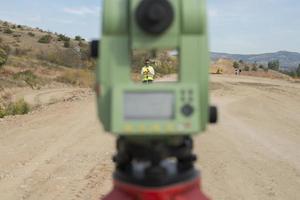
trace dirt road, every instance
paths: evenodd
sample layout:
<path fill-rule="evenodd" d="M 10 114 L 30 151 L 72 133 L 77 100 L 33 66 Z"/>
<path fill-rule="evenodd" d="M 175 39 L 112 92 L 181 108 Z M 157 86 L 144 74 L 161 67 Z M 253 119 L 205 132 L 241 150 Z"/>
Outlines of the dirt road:
<path fill-rule="evenodd" d="M 223 76 L 213 76 L 212 81 L 212 100 L 220 109 L 220 121 L 218 125 L 209 127 L 208 132 L 195 138 L 195 150 L 199 158 L 197 165 L 202 170 L 203 186 L 207 194 L 216 200 L 275 200 L 296 200 L 300 199 L 300 84 L 290 83 L 284 81 L 245 77 Z M 104 133 L 96 118 L 94 97 L 90 96 L 73 102 L 64 102 L 55 104 L 28 115 L 5 119 L 0 122 L 0 200 L 59 200 L 96 199 L 109 191 L 111 184 L 111 173 L 113 169 L 111 158 L 114 151 L 114 138 Z"/>

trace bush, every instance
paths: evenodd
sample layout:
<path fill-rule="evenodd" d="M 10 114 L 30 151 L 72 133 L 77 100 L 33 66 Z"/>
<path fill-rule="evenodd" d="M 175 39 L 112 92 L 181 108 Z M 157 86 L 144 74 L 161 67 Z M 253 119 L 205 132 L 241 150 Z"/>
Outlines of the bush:
<path fill-rule="evenodd" d="M 16 27 L 22 29 L 23 28 L 22 25 L 19 25 Z"/>
<path fill-rule="evenodd" d="M 6 63 L 8 56 L 4 49 L 0 48 L 0 67 Z"/>
<path fill-rule="evenodd" d="M 50 35 L 45 35 L 41 37 L 38 41 L 40 43 L 49 44 L 51 42 L 52 38 L 52 36 Z"/>
<path fill-rule="evenodd" d="M 259 67 L 260 69 L 264 69 L 264 65 L 260 64 Z"/>
<path fill-rule="evenodd" d="M 17 73 L 13 75 L 13 79 L 18 80 L 22 80 L 24 81 L 33 89 L 39 84 L 40 80 L 38 77 L 29 70 L 25 70 L 27 71 Z"/>
<path fill-rule="evenodd" d="M 82 40 L 81 36 L 75 36 L 75 40 L 77 41 L 81 41 Z"/>
<path fill-rule="evenodd" d="M 67 48 L 68 48 L 72 45 L 70 45 L 70 41 L 65 41 L 64 43 L 64 47 Z"/>
<path fill-rule="evenodd" d="M 245 66 L 244 69 L 246 71 L 250 71 L 250 67 L 249 66 Z"/>
<path fill-rule="evenodd" d="M 0 106 L 0 118 L 4 118 L 6 114 L 5 109 Z"/>
<path fill-rule="evenodd" d="M 32 37 L 36 36 L 35 35 L 34 33 L 30 32 L 28 32 L 28 35 Z"/>
<path fill-rule="evenodd" d="M 7 107 L 5 111 L 5 115 L 23 115 L 29 113 L 30 110 L 30 106 L 23 100 L 25 99 L 22 99 L 18 101 L 13 103 L 10 103 Z"/>
<path fill-rule="evenodd" d="M 10 28 L 6 28 L 4 31 L 5 34 L 12 34 L 13 32 Z"/>
<path fill-rule="evenodd" d="M 59 34 L 58 37 L 58 41 L 70 41 L 70 38 L 62 34 Z"/>
<path fill-rule="evenodd" d="M 251 70 L 253 71 L 257 71 L 259 69 L 255 66 L 253 66 Z"/>

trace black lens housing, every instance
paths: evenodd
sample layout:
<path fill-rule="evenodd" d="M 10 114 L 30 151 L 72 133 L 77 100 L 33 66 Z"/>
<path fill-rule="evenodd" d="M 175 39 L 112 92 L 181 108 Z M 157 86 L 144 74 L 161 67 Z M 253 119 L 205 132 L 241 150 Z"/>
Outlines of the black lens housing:
<path fill-rule="evenodd" d="M 137 23 L 141 29 L 145 32 L 149 34 L 156 35 L 162 34 L 164 32 L 170 27 L 174 19 L 174 12 L 173 8 L 171 4 L 168 0 L 143 0 L 139 5 L 136 11 L 135 15 Z"/>

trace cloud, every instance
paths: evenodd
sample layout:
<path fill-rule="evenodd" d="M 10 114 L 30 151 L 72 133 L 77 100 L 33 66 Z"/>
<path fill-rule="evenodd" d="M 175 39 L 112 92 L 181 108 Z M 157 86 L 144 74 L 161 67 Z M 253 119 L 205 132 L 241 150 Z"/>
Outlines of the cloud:
<path fill-rule="evenodd" d="M 64 10 L 63 10 L 65 13 L 77 15 L 83 16 L 90 15 L 99 15 L 100 11 L 100 7 L 96 6 L 94 7 L 90 7 L 82 6 L 80 7 L 74 7 L 64 8 Z"/>

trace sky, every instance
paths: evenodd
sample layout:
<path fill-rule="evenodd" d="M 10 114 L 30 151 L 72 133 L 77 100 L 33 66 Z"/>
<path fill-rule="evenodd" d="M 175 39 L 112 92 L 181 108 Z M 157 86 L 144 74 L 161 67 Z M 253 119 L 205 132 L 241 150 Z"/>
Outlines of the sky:
<path fill-rule="evenodd" d="M 210 47 L 211 51 L 218 52 L 246 54 L 250 54 L 272 52 L 283 50 L 300 52 L 300 0 L 207 0 L 208 11 L 209 29 Z M 103 0 L 8 0 L 10 1 L 2 0 L 0 10 L 0 19 L 16 23 L 33 27 L 37 27 L 54 32 L 62 33 L 71 36 L 80 35 L 88 39 L 92 39 L 99 38 L 100 32 L 100 18 L 102 10 L 101 5 Z"/>

